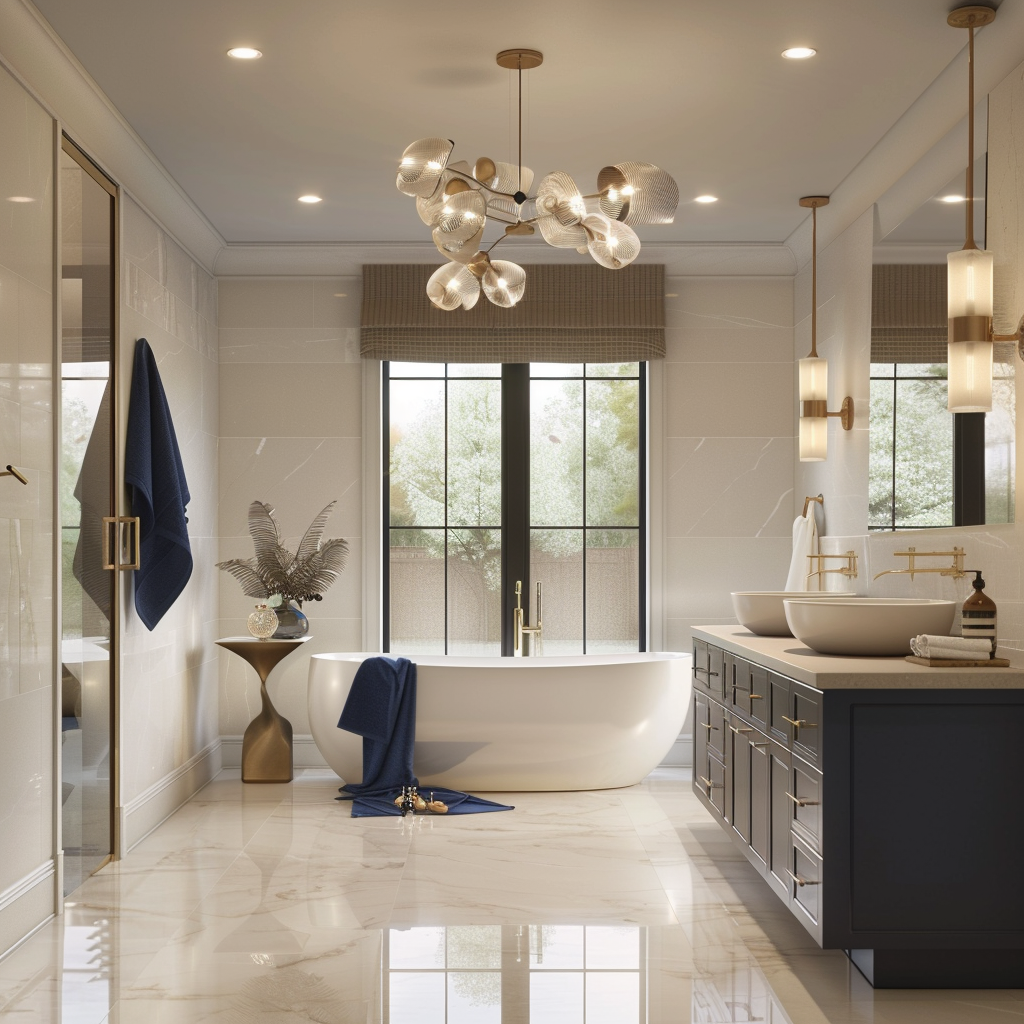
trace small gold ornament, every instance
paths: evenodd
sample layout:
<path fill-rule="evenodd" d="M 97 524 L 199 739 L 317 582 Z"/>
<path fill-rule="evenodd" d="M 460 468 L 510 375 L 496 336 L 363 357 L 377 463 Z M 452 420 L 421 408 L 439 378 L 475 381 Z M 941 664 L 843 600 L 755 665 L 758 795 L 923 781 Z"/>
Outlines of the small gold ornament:
<path fill-rule="evenodd" d="M 249 614 L 247 621 L 247 628 L 252 636 L 262 641 L 268 640 L 276 631 L 278 626 L 278 617 L 275 611 L 264 603 L 255 605 L 255 610 Z"/>

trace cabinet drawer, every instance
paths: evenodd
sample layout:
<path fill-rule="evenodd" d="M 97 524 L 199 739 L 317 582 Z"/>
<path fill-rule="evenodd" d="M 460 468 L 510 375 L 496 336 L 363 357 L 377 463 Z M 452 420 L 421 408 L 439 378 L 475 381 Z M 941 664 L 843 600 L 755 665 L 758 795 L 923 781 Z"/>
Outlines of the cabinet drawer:
<path fill-rule="evenodd" d="M 694 687 L 698 690 L 708 691 L 709 645 L 704 641 L 693 639 L 692 670 Z"/>
<path fill-rule="evenodd" d="M 815 765 L 820 766 L 821 751 L 822 695 L 818 690 L 794 681 L 791 685 L 790 705 L 792 709 L 791 718 L 794 752 Z"/>
<path fill-rule="evenodd" d="M 725 655 L 723 650 L 696 639 L 693 642 L 693 678 L 695 688 L 722 699 L 725 697 Z"/>
<path fill-rule="evenodd" d="M 750 688 L 751 664 L 742 658 L 726 655 L 726 698 L 734 710 L 743 715 L 750 715 Z"/>
<path fill-rule="evenodd" d="M 795 835 L 792 842 L 792 866 L 789 872 L 791 889 L 790 896 L 794 907 L 799 917 L 801 912 L 811 922 L 808 926 L 814 935 L 820 935 L 820 919 L 823 900 L 823 861 Z"/>
<path fill-rule="evenodd" d="M 694 785 L 706 799 L 710 805 L 710 809 L 725 823 L 725 768 L 722 762 L 710 754 L 695 770 Z"/>
<path fill-rule="evenodd" d="M 750 665 L 750 674 L 749 706 L 751 718 L 763 726 L 767 726 L 770 702 L 770 695 L 768 678 L 769 674 L 766 668 L 755 665 Z"/>
<path fill-rule="evenodd" d="M 791 823 L 792 831 L 803 840 L 819 854 L 823 853 L 821 828 L 822 816 L 821 800 L 823 787 L 821 773 L 802 762 L 799 758 L 793 757 L 790 781 L 791 787 L 786 795 L 791 804 L 792 819 Z"/>

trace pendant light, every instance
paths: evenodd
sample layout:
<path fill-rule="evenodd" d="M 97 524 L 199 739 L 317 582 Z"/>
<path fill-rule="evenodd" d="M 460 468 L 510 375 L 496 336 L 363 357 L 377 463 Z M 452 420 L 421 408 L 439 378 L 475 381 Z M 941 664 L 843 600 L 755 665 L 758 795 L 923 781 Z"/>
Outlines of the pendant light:
<path fill-rule="evenodd" d="M 824 461 L 827 456 L 827 418 L 839 417 L 844 430 L 853 429 L 853 401 L 851 397 L 844 398 L 840 412 L 827 412 L 828 384 L 828 360 L 818 356 L 816 346 L 816 210 L 830 203 L 828 196 L 809 196 L 799 199 L 801 207 L 812 209 L 812 281 L 811 348 L 809 355 L 798 362 L 799 376 L 800 425 L 799 430 L 799 461 Z"/>
<path fill-rule="evenodd" d="M 997 14 L 994 9 L 981 6 L 965 6 L 952 11 L 946 19 L 951 27 L 969 29 L 968 76 L 968 160 L 966 182 L 966 237 L 963 249 L 947 254 L 948 351 L 948 410 L 952 413 L 989 412 L 992 408 L 993 341 L 1020 341 L 1024 319 L 1014 335 L 994 335 L 992 329 L 993 307 L 993 253 L 978 248 L 974 238 L 974 29 L 993 23 Z"/>

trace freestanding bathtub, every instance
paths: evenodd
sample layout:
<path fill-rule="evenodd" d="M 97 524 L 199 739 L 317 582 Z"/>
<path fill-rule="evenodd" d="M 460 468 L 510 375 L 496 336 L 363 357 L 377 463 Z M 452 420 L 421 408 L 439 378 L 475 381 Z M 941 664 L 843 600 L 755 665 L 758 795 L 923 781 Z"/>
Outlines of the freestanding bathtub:
<path fill-rule="evenodd" d="M 680 733 L 691 696 L 690 654 L 650 653 L 597 656 L 524 658 L 412 657 L 417 666 L 417 712 L 414 769 L 421 785 L 480 791 L 570 791 L 625 787 L 640 781 L 663 759 Z M 311 657 L 308 684 L 308 707 L 313 739 L 331 768 L 348 783 L 361 781 L 362 738 L 336 727 L 356 670 L 369 653 L 324 653 Z"/>

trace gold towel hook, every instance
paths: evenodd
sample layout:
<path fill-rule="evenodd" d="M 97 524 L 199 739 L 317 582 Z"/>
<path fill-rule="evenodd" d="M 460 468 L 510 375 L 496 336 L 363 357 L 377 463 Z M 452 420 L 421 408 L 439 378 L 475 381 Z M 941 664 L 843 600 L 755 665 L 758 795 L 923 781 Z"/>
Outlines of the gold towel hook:
<path fill-rule="evenodd" d="M 0 472 L 0 476 L 12 476 L 22 483 L 24 485 L 28 485 L 28 479 L 18 470 L 9 463 L 6 467 L 6 472 Z"/>
<path fill-rule="evenodd" d="M 817 502 L 823 506 L 823 495 L 819 493 L 819 495 L 815 497 L 809 496 L 805 498 L 802 515 L 803 517 L 807 516 L 808 509 L 811 502 Z"/>

